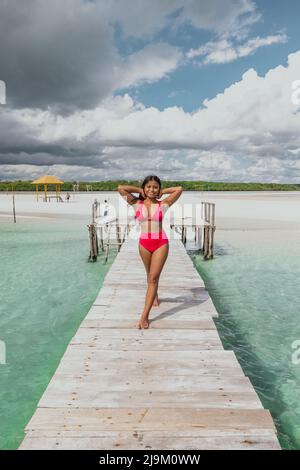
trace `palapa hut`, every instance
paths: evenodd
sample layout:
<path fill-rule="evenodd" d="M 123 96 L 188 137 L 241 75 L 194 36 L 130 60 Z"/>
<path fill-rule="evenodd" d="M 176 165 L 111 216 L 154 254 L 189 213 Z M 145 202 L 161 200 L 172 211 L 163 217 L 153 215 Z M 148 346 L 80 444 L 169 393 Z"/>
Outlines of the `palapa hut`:
<path fill-rule="evenodd" d="M 53 185 L 55 185 L 56 199 L 57 201 L 61 200 L 60 194 L 61 188 L 61 186 L 64 182 L 56 178 L 55 176 L 51 175 L 45 175 L 32 182 L 31 184 L 36 185 L 36 191 L 37 199 L 38 201 L 39 185 L 45 186 L 44 187 L 45 197 L 45 201 L 47 201 L 47 194 L 48 186 Z"/>

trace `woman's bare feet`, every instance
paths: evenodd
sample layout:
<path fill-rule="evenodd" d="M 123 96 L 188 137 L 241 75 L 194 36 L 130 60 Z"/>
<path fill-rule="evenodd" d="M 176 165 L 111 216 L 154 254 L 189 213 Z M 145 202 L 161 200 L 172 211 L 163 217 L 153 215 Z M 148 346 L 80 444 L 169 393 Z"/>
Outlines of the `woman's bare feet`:
<path fill-rule="evenodd" d="M 148 317 L 145 317 L 142 315 L 138 324 L 138 328 L 141 329 L 148 329 L 149 325 L 149 322 Z"/>

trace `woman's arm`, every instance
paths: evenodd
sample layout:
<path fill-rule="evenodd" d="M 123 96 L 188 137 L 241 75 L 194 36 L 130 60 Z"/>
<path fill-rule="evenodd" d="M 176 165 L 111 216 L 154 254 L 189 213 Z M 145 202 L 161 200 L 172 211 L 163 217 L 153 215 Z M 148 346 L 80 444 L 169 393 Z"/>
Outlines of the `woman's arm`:
<path fill-rule="evenodd" d="M 174 187 L 162 189 L 161 191 L 161 195 L 166 194 L 170 194 L 169 196 L 162 200 L 163 205 L 164 204 L 168 204 L 168 206 L 170 206 L 176 202 L 179 198 L 181 195 L 183 191 L 183 188 L 180 186 L 176 187 Z"/>
<path fill-rule="evenodd" d="M 135 196 L 131 193 L 135 193 L 142 194 L 142 188 L 134 187 L 136 186 L 126 185 L 118 185 L 118 187 L 117 189 L 120 195 L 125 199 L 128 204 L 133 205 L 138 199 L 139 198 Z"/>

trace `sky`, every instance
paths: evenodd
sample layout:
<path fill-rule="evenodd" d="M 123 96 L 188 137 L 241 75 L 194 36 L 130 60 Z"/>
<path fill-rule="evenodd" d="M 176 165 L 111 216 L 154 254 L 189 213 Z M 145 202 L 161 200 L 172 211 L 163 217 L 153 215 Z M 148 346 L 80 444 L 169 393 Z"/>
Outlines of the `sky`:
<path fill-rule="evenodd" d="M 267 182 L 300 183 L 300 34 L 299 30 L 300 2 L 291 0 L 68 0 L 0 0 L 0 180 L 35 179 L 44 174 L 52 174 L 66 181 L 139 180 L 154 173 L 164 180 L 197 180 L 233 182 Z"/>

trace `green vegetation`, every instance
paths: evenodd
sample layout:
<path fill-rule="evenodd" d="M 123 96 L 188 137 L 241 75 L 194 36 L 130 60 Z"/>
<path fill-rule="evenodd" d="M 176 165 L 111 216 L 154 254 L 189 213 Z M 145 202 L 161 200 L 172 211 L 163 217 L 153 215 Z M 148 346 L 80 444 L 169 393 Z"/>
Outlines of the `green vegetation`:
<path fill-rule="evenodd" d="M 207 191 L 300 191 L 300 184 L 267 183 L 262 183 L 218 182 L 196 181 L 171 181 L 163 181 L 163 187 L 178 186 L 183 186 L 184 190 Z M 128 184 L 138 186 L 140 186 L 141 182 L 132 180 L 111 180 L 109 181 L 104 181 L 92 182 L 88 181 L 79 183 L 79 191 L 86 191 L 88 186 L 91 191 L 114 191 L 119 184 Z M 12 187 L 13 187 L 15 191 L 35 191 L 35 186 L 31 184 L 31 181 L 25 181 L 20 180 L 16 181 L 0 181 L 0 191 L 11 191 Z M 73 182 L 65 182 L 62 186 L 62 191 L 73 191 Z M 55 187 L 50 185 L 49 190 L 51 191 L 55 190 Z M 39 190 L 42 190 L 41 185 Z"/>

